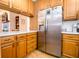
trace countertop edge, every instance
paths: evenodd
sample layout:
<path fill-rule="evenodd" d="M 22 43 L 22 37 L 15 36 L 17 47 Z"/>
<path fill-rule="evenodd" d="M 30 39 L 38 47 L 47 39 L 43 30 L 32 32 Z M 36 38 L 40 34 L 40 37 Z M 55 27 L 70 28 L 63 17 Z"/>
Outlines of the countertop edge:
<path fill-rule="evenodd" d="M 24 34 L 35 32 L 38 32 L 36 31 L 30 31 L 22 32 L 19 31 L 15 32 L 2 32 L 0 33 L 0 37 L 9 36 L 15 35 Z"/>

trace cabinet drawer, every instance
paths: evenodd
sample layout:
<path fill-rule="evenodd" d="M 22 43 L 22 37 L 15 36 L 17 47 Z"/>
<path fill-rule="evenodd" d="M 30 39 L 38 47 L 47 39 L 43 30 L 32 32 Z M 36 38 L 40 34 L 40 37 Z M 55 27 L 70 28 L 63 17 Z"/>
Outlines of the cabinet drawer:
<path fill-rule="evenodd" d="M 37 42 L 37 40 L 35 39 L 31 40 L 27 40 L 27 44 L 33 43 L 32 44 L 35 42 Z"/>
<path fill-rule="evenodd" d="M 34 45 L 30 47 L 27 47 L 27 53 L 30 53 L 36 49 L 36 45 Z"/>
<path fill-rule="evenodd" d="M 75 35 L 63 34 L 63 39 L 70 39 L 75 40 L 79 40 L 78 37 L 79 39 L 79 35 Z"/>
<path fill-rule="evenodd" d="M 33 32 L 28 34 L 26 35 L 37 35 L 37 33 L 35 32 Z"/>
<path fill-rule="evenodd" d="M 35 41 L 34 43 L 28 44 L 27 43 L 27 48 L 29 48 L 33 46 L 36 46 L 37 44 Z"/>
<path fill-rule="evenodd" d="M 36 35 L 31 35 L 27 36 L 27 38 L 36 38 L 38 36 Z"/>
<path fill-rule="evenodd" d="M 16 36 L 10 36 L 8 37 L 2 37 L 0 38 L 1 40 L 1 45 L 13 42 L 17 41 L 16 40 Z"/>
<path fill-rule="evenodd" d="M 17 40 L 21 40 L 26 39 L 26 34 L 21 34 L 23 35 L 17 35 Z"/>

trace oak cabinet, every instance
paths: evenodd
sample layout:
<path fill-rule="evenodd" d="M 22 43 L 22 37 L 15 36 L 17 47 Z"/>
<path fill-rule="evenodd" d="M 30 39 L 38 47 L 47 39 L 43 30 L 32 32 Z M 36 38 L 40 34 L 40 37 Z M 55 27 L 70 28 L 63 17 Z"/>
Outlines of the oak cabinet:
<path fill-rule="evenodd" d="M 50 1 L 51 0 L 39 0 L 38 3 L 38 7 L 37 5 L 38 9 L 38 10 L 42 10 L 48 8 Z"/>
<path fill-rule="evenodd" d="M 15 58 L 16 56 L 16 45 L 15 40 L 16 42 L 15 36 L 11 36 L 7 37 L 2 37 L 0 38 L 1 42 L 1 57 L 4 58 Z"/>
<path fill-rule="evenodd" d="M 76 18 L 76 0 L 64 0 L 64 20 L 75 20 Z"/>
<path fill-rule="evenodd" d="M 30 15 L 34 16 L 34 2 L 33 4 L 32 0 L 28 0 L 28 11 L 30 14 Z"/>
<path fill-rule="evenodd" d="M 68 57 L 78 57 L 78 51 L 79 53 L 78 49 L 77 42 L 75 42 L 72 40 L 64 39 L 63 42 L 63 55 L 64 55 Z"/>
<path fill-rule="evenodd" d="M 63 0 L 50 0 L 50 3 L 51 7 L 58 6 L 58 5 L 63 6 Z"/>
<path fill-rule="evenodd" d="M 76 4 L 77 6 L 76 5 L 77 13 L 76 11 L 77 15 L 77 19 L 79 19 L 79 0 L 77 0 Z"/>
<path fill-rule="evenodd" d="M 26 57 L 26 41 L 21 41 L 17 42 L 17 58 L 21 58 Z"/>
<path fill-rule="evenodd" d="M 20 35 L 17 35 L 17 42 L 18 40 L 17 45 L 17 58 L 21 58 L 26 57 L 26 35 L 24 34 Z"/>
<path fill-rule="evenodd" d="M 77 58 L 79 57 L 79 35 L 75 35 L 63 34 L 63 50 L 62 48 L 63 55 L 64 57 Z"/>
<path fill-rule="evenodd" d="M 9 44 L 11 45 L 7 45 L 3 47 L 1 47 L 1 58 L 16 58 L 16 49 L 15 44 Z"/>
<path fill-rule="evenodd" d="M 24 58 L 25 57 L 37 48 L 37 33 L 35 32 L 31 33 L 25 34 L 21 34 L 13 36 L 0 37 L 0 44 L 1 42 L 0 47 L 0 57 L 3 58 Z"/>
<path fill-rule="evenodd" d="M 26 11 L 27 13 L 29 8 L 28 7 L 29 0 L 21 0 L 22 5 L 19 6 L 22 7 L 21 11 L 26 13 Z"/>
<path fill-rule="evenodd" d="M 9 0 L 0 0 L 0 3 L 7 5 L 9 5 Z"/>
<path fill-rule="evenodd" d="M 29 54 L 37 48 L 37 34 L 35 33 L 29 33 L 31 34 L 27 34 L 27 40 L 26 45 L 27 43 L 27 48 L 26 51 L 27 49 L 27 54 Z"/>
<path fill-rule="evenodd" d="M 21 1 L 23 0 L 12 0 L 12 8 L 16 9 L 20 11 L 22 8 L 21 9 L 22 2 Z"/>

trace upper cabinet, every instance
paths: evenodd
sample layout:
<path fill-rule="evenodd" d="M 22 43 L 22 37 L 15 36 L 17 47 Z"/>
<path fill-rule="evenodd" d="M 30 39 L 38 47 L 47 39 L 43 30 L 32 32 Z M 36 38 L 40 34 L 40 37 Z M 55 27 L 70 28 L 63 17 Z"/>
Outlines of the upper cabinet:
<path fill-rule="evenodd" d="M 77 15 L 77 19 L 79 19 L 79 0 L 77 0 L 76 5 L 77 3 L 77 7 L 76 10 L 77 8 L 77 13 L 76 11 Z"/>
<path fill-rule="evenodd" d="M 22 7 L 21 12 L 26 13 L 28 12 L 28 6 L 29 0 L 21 0 L 21 4 L 20 7 Z"/>
<path fill-rule="evenodd" d="M 48 7 L 50 0 L 38 0 L 38 7 L 39 5 L 38 9 L 41 10 L 48 8 Z"/>
<path fill-rule="evenodd" d="M 22 3 L 20 2 L 23 0 L 14 0 L 10 1 L 12 2 L 12 8 L 19 10 L 23 9 L 21 7 Z"/>
<path fill-rule="evenodd" d="M 50 4 L 52 8 L 53 7 L 59 5 L 63 6 L 63 0 L 50 0 Z"/>
<path fill-rule="evenodd" d="M 63 0 L 38 0 L 37 4 L 38 3 L 38 6 L 37 7 L 38 7 L 38 10 L 42 10 L 47 8 L 52 7 L 59 5 L 63 6 Z M 39 7 L 38 6 L 39 6 Z"/>
<path fill-rule="evenodd" d="M 76 18 L 76 8 L 77 8 L 76 4 L 76 0 L 64 0 L 64 20 L 75 20 Z"/>
<path fill-rule="evenodd" d="M 28 0 L 13 0 L 12 3 L 13 1 L 12 6 L 12 8 L 16 9 L 22 13 L 22 14 L 27 12 L 28 8 Z"/>
<path fill-rule="evenodd" d="M 29 16 L 33 15 L 33 4 L 32 0 L 0 0 L 0 8 L 4 8 L 3 9 L 11 11 L 22 14 L 23 15 Z M 6 8 L 6 6 L 7 6 L 7 7 Z"/>
<path fill-rule="evenodd" d="M 0 3 L 7 5 L 9 5 L 9 0 L 0 0 Z"/>
<path fill-rule="evenodd" d="M 28 12 L 30 12 L 30 15 L 33 16 L 34 14 L 34 2 L 33 4 L 32 0 L 28 0 Z"/>

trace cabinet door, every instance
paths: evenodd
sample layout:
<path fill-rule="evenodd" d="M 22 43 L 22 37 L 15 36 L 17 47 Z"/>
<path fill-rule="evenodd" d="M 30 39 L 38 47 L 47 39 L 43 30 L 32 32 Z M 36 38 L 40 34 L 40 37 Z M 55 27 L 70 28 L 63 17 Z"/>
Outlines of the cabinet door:
<path fill-rule="evenodd" d="M 67 57 L 73 57 L 71 58 L 76 57 L 78 57 L 78 47 L 77 42 L 73 41 L 75 40 L 71 41 L 73 40 L 64 39 L 63 42 L 63 55 Z"/>
<path fill-rule="evenodd" d="M 22 9 L 22 0 L 12 0 L 12 5 L 13 3 L 12 7 L 15 9 L 20 10 Z"/>
<path fill-rule="evenodd" d="M 9 0 L 0 0 L 0 3 L 7 5 L 9 5 Z"/>
<path fill-rule="evenodd" d="M 34 6 L 34 2 L 33 4 L 32 0 L 29 0 L 28 9 L 28 13 L 31 13 L 29 14 L 34 15 L 34 8 L 33 10 Z"/>
<path fill-rule="evenodd" d="M 72 20 L 76 19 L 76 0 L 64 0 L 64 20 Z"/>
<path fill-rule="evenodd" d="M 26 57 L 26 41 L 19 41 L 17 44 L 17 57 L 20 58 Z"/>
<path fill-rule="evenodd" d="M 22 12 L 27 12 L 28 10 L 28 4 L 29 0 L 23 0 L 21 1 L 22 5 L 21 4 L 22 10 L 21 8 Z"/>
<path fill-rule="evenodd" d="M 77 0 L 76 5 L 77 13 L 76 11 L 77 15 L 77 19 L 79 19 L 79 0 Z"/>
<path fill-rule="evenodd" d="M 1 48 L 1 57 L 4 58 L 15 58 L 16 56 L 16 46 L 15 48 L 14 44 L 10 45 L 9 45 Z"/>
<path fill-rule="evenodd" d="M 53 7 L 59 5 L 63 6 L 63 0 L 50 0 L 50 4 L 52 8 Z"/>
<path fill-rule="evenodd" d="M 40 10 L 48 8 L 49 4 L 50 4 L 50 0 L 39 0 L 38 3 L 38 9 Z"/>

